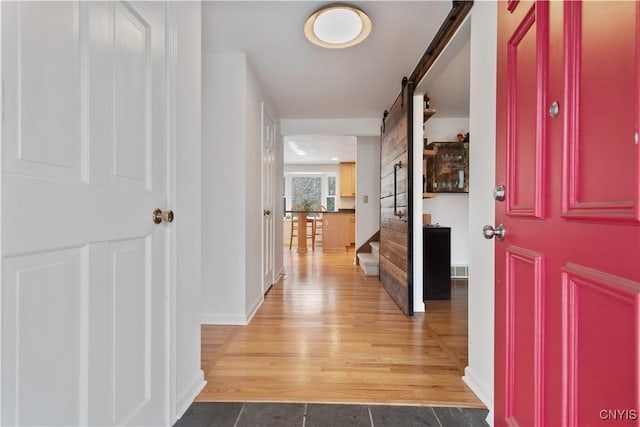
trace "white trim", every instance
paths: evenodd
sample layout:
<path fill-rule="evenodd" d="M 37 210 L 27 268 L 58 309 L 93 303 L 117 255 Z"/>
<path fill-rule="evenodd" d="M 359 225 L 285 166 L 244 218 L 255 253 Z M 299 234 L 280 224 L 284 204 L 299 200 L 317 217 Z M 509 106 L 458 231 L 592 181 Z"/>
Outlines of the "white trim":
<path fill-rule="evenodd" d="M 242 315 L 227 313 L 201 313 L 201 324 L 206 325 L 248 325 L 251 320 L 262 304 L 264 300 L 264 296 L 262 293 L 256 300 L 249 310 L 246 315 Z"/>
<path fill-rule="evenodd" d="M 168 1 L 165 5 L 165 36 L 166 114 L 167 122 L 166 126 L 167 144 L 166 150 L 167 188 L 167 204 L 164 209 L 175 209 L 177 205 L 177 95 L 177 29 L 175 4 Z M 166 352 L 167 356 L 166 377 L 168 382 L 166 400 L 165 417 L 172 425 L 176 419 L 177 407 L 177 318 L 177 234 L 179 230 L 179 221 L 171 227 L 167 227 L 167 263 L 166 267 L 167 281 L 166 334 Z"/>
<path fill-rule="evenodd" d="M 467 366 L 465 369 L 465 374 L 462 378 L 463 381 L 482 402 L 488 408 L 493 408 L 493 403 L 492 394 L 481 382 L 477 380 L 477 376 L 473 375 L 471 368 Z"/>
<path fill-rule="evenodd" d="M 414 95 L 412 100 L 413 104 L 413 127 L 412 131 L 413 135 L 413 152 L 407 154 L 412 156 L 413 166 L 413 193 L 411 196 L 413 200 L 413 230 L 409 230 L 413 235 L 413 253 L 412 257 L 413 269 L 412 273 L 413 279 L 413 312 L 425 312 L 425 308 L 423 290 L 423 250 L 423 196 L 422 198 L 423 167 L 423 95 Z"/>
<path fill-rule="evenodd" d="M 285 270 L 283 266 L 278 273 L 274 275 L 274 277 L 273 282 L 271 286 L 275 285 L 285 274 Z"/>
<path fill-rule="evenodd" d="M 4 235 L 2 228 L 3 195 L 2 191 L 4 178 L 4 158 L 3 154 L 4 150 L 0 148 L 0 286 L 2 285 L 4 257 L 3 244 L 3 240 L 2 236 Z M 0 147 L 4 147 L 4 143 L 3 139 L 5 124 L 5 106 L 4 79 L 3 75 L 4 65 L 2 64 L 3 50 L 0 48 Z M 2 369 L 4 365 L 3 360 L 4 349 L 2 347 L 3 338 L 2 333 L 4 328 L 2 320 L 4 316 L 2 309 L 3 304 L 2 295 L 2 290 L 0 287 L 0 420 L 2 420 L 2 406 L 3 398 L 1 385 L 4 384 L 4 373 Z M 2 41 L 2 12 L 6 4 L 0 2 L 0 47 L 3 46 Z"/>
<path fill-rule="evenodd" d="M 259 296 L 259 297 L 254 303 L 250 309 L 249 312 L 246 317 L 246 324 L 249 324 L 251 320 L 258 310 L 264 301 L 264 293 Z"/>
<path fill-rule="evenodd" d="M 176 408 L 176 419 L 172 422 L 176 421 L 182 417 L 193 402 L 199 393 L 203 390 L 207 383 L 204 379 L 204 373 L 200 368 L 188 387 L 181 393 L 177 401 Z"/>

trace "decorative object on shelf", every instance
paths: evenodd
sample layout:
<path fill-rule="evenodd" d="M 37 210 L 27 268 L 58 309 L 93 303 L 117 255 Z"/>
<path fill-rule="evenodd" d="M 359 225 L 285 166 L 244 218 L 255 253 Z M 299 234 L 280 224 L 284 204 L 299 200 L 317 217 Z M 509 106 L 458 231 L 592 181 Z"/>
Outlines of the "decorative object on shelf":
<path fill-rule="evenodd" d="M 458 133 L 456 137 L 458 142 L 462 143 L 463 141 L 464 143 L 465 137 L 463 134 L 459 133 Z"/>
<path fill-rule="evenodd" d="M 428 94 L 425 93 L 423 98 L 424 100 L 423 104 L 423 108 L 426 110 L 430 109 L 430 97 L 429 99 Z"/>
<path fill-rule="evenodd" d="M 426 157 L 426 178 L 427 182 L 426 189 L 426 193 L 468 193 L 469 185 L 469 142 L 434 142 L 428 145 L 430 149 L 435 151 L 435 155 Z"/>

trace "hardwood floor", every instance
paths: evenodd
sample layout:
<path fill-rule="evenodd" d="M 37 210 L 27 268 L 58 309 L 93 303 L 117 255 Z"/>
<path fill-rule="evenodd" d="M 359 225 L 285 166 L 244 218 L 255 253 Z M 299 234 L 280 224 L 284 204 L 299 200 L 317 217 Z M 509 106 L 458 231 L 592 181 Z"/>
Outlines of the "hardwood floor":
<path fill-rule="evenodd" d="M 454 285 L 452 302 L 428 302 L 428 314 L 417 314 L 411 319 L 406 318 L 387 294 L 376 277 L 365 277 L 353 262 L 353 252 L 322 253 L 318 252 L 299 255 L 293 251 L 285 251 L 285 269 L 287 273 L 268 293 L 263 304 L 248 326 L 202 326 L 202 364 L 208 384 L 196 400 L 201 402 L 274 402 L 350 403 L 447 406 L 483 408 L 482 404 L 460 379 L 467 362 L 467 333 L 466 284 Z"/>

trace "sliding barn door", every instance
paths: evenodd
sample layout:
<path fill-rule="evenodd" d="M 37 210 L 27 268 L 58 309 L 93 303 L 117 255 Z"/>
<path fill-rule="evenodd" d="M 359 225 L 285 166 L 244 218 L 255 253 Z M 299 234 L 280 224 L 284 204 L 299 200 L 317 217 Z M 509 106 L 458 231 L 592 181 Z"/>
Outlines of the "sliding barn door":
<path fill-rule="evenodd" d="M 407 316 L 413 315 L 412 254 L 410 249 L 412 245 L 412 198 L 408 195 L 412 194 L 412 116 L 413 84 L 404 80 L 402 92 L 389 111 L 385 112 L 381 135 L 381 177 L 380 252 L 380 280 L 389 294 Z"/>

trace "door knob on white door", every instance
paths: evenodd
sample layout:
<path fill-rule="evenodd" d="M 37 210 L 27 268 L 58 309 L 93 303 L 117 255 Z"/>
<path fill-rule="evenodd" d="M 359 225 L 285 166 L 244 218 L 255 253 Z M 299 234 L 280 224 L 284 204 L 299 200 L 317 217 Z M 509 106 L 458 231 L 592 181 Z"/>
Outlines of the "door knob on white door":
<path fill-rule="evenodd" d="M 495 235 L 500 241 L 504 240 L 505 234 L 506 234 L 506 230 L 503 225 L 504 224 L 499 224 L 494 230 L 494 227 L 490 225 L 485 225 L 483 228 L 483 235 L 485 239 L 492 239 Z"/>
<path fill-rule="evenodd" d="M 264 216 L 268 216 L 271 215 L 271 211 L 267 209 L 268 210 L 263 210 L 263 214 Z"/>
<path fill-rule="evenodd" d="M 164 211 L 160 209 L 155 209 L 153 212 L 153 221 L 155 224 L 159 224 L 163 222 L 172 223 L 174 219 L 174 214 L 172 210 Z"/>

